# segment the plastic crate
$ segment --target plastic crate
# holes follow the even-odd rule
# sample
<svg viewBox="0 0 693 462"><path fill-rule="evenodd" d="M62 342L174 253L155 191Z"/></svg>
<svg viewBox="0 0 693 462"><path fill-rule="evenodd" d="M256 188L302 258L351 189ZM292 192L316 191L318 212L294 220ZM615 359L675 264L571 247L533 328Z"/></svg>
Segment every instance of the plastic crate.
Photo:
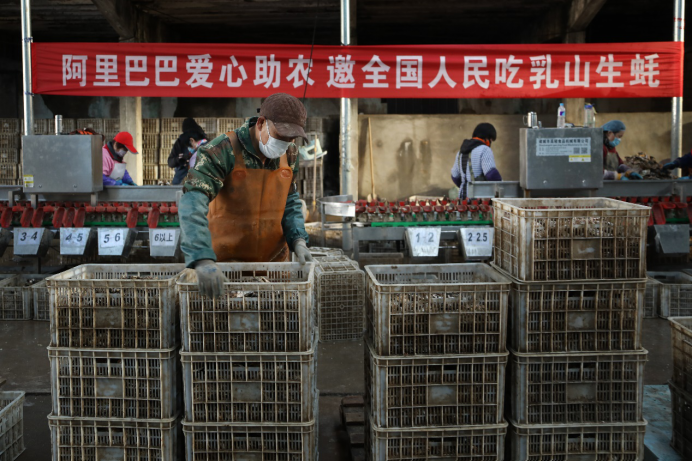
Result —
<svg viewBox="0 0 693 462"><path fill-rule="evenodd" d="M0 163L0 179L13 179L17 178L17 164Z"/></svg>
<svg viewBox="0 0 693 462"><path fill-rule="evenodd" d="M524 426L511 421L508 429L509 449L509 455L508 460L527 461L594 460L617 461L629 461L644 460L644 441L647 423L643 422L630 424L576 425Z"/></svg>
<svg viewBox="0 0 693 462"><path fill-rule="evenodd" d="M316 398L316 372L317 358L316 349L307 352L282 354L263 353L230 355L222 353L181 353L185 394L185 418L190 423L222 422L231 423L264 423L287 424L310 422L314 416L314 402Z"/></svg>
<svg viewBox="0 0 693 462"><path fill-rule="evenodd" d="M19 275L19 274L0 280L0 320L31 320L33 313L33 305L31 299L31 292L26 284L29 279L46 278L49 275Z"/></svg>
<svg viewBox="0 0 693 462"><path fill-rule="evenodd" d="M142 136L143 150L158 150L160 147L160 134L152 134L144 133ZM169 146L167 150L170 152L171 147Z"/></svg>
<svg viewBox="0 0 693 462"><path fill-rule="evenodd" d="M58 417L49 414L48 421L51 432L52 460L57 461L91 460L130 461L167 461L180 460L178 443L179 423L176 418L161 420L150 420L88 419Z"/></svg>
<svg viewBox="0 0 693 462"><path fill-rule="evenodd" d="M143 165L143 177L144 179L153 180L158 180L159 178L159 172L158 165L145 165L147 164Z"/></svg>
<svg viewBox="0 0 693 462"><path fill-rule="evenodd" d="M29 292L30 299L33 309L33 319L36 321L50 321L50 296L46 281L43 280L25 289L25 301L27 296L26 293Z"/></svg>
<svg viewBox="0 0 693 462"><path fill-rule="evenodd" d="M218 131L218 127L217 118L195 118L195 120L200 127L206 134L215 133Z"/></svg>
<svg viewBox="0 0 693 462"><path fill-rule="evenodd" d="M671 330L673 361L673 372L672 381L674 385L684 392L691 394L692 390L692 360L691 343L692 335L691 331L692 321L692 317L673 317L669 318Z"/></svg>
<svg viewBox="0 0 693 462"><path fill-rule="evenodd" d="M442 427L438 428L392 429L383 428L372 425L366 412L365 447L367 452L365 460L378 461L451 460L459 461L503 460L505 452L505 440L508 424L504 422L497 425L457 427L451 428Z"/></svg>
<svg viewBox="0 0 693 462"><path fill-rule="evenodd" d="M367 266L367 299L366 303L367 337L374 347L375 353L380 355L493 354L506 352L506 333L508 298L510 289L510 281L487 265L479 263L462 264L424 265L381 265Z"/></svg>
<svg viewBox="0 0 693 462"><path fill-rule="evenodd" d="M373 424L380 427L393 428L476 425L494 425L502 422L505 387L505 371L508 354L467 356L387 357L375 355L366 342L365 372L366 382L365 402L372 412Z"/></svg>
<svg viewBox="0 0 693 462"><path fill-rule="evenodd" d="M530 284L513 282L510 307L511 317L509 331L511 348L521 353L553 353L618 351L637 350L641 348L641 335L643 302L646 285L644 281L619 282L549 283Z"/></svg>
<svg viewBox="0 0 693 462"><path fill-rule="evenodd" d="M171 168L169 167L168 166L168 160L170 153L170 151L159 150L158 152L158 156L155 161L149 162L146 163L157 163L162 164L167 168Z"/></svg>
<svg viewBox="0 0 693 462"><path fill-rule="evenodd" d="M159 163L160 159L160 149L152 149L146 148L142 150L142 154L143 164L147 165L151 165Z"/></svg>
<svg viewBox="0 0 693 462"><path fill-rule="evenodd" d="M158 170L159 174L158 178L164 181L172 181L175 173L175 170L171 168L166 164L159 164L158 166Z"/></svg>
<svg viewBox="0 0 693 462"><path fill-rule="evenodd" d="M177 284L180 297L182 322L183 350L191 353L212 352L236 353L241 352L298 352L311 350L315 320L313 301L313 290L314 264L302 265L298 263L219 263L219 267L230 282L225 283L225 293L219 298L213 300L200 295L196 281L189 281L184 277L179 278Z"/></svg>
<svg viewBox="0 0 693 462"><path fill-rule="evenodd" d="M324 118L320 117L307 117L306 122L305 131L307 132L311 131L318 132L324 132Z"/></svg>
<svg viewBox="0 0 693 462"><path fill-rule="evenodd" d="M180 117L178 118L160 118L161 133L177 133L179 136L183 131L182 125L185 118Z"/></svg>
<svg viewBox="0 0 693 462"><path fill-rule="evenodd" d="M512 394L510 401L510 417L520 425L530 425L642 422L644 366L647 360L647 350L634 352L555 355L529 355L512 352L510 366L510 378L508 386Z"/></svg>
<svg viewBox="0 0 693 462"><path fill-rule="evenodd" d="M55 135L55 119L34 119L33 124L33 135Z"/></svg>
<svg viewBox="0 0 693 462"><path fill-rule="evenodd" d="M0 460L5 461L11 461L16 459L25 449L23 433L23 409L25 398L25 392L21 391L0 391Z"/></svg>
<svg viewBox="0 0 693 462"><path fill-rule="evenodd" d="M648 276L661 284L658 287L659 297L658 310L659 316L664 318L673 317L685 317L693 315L693 279L690 275L677 271L670 272L647 272Z"/></svg>
<svg viewBox="0 0 693 462"><path fill-rule="evenodd" d="M160 131L160 120L157 118L147 118L142 120L142 130L144 134L158 134Z"/></svg>
<svg viewBox="0 0 693 462"><path fill-rule="evenodd" d="M363 339L364 325L365 281L365 274L360 268L358 263L342 255L323 257L314 257L316 261L315 274L316 300L318 311L320 341Z"/></svg>
<svg viewBox="0 0 693 462"><path fill-rule="evenodd" d="M0 133L20 133L20 119L14 118L0 118Z"/></svg>
<svg viewBox="0 0 693 462"><path fill-rule="evenodd" d="M662 283L648 276L646 285L643 314L643 318L657 318L660 304L659 297L659 289Z"/></svg>
<svg viewBox="0 0 693 462"><path fill-rule="evenodd" d="M313 257L339 256L345 255L342 249L323 247L309 247L308 249Z"/></svg>
<svg viewBox="0 0 693 462"><path fill-rule="evenodd" d="M73 131L77 130L77 120L72 118L63 118L62 121L62 133L69 133Z"/></svg>
<svg viewBox="0 0 693 462"><path fill-rule="evenodd" d="M692 443L691 439L692 431L692 415L693 411L692 407L691 394L682 390L669 381L671 397L672 409L672 436L671 445L683 458L683 460L691 460L692 456Z"/></svg>
<svg viewBox="0 0 693 462"><path fill-rule="evenodd" d="M7 149L19 149L20 145L20 139L18 134L14 133L0 133L0 149L6 150Z"/></svg>
<svg viewBox="0 0 693 462"><path fill-rule="evenodd" d="M561 199L493 199L494 241L493 261L495 265L520 281L526 282L629 279L646 279L645 251L647 224L650 213L650 207L604 198Z"/></svg>
<svg viewBox="0 0 693 462"><path fill-rule="evenodd" d="M7 164L15 164L19 163L20 156L19 155L19 149L14 148L12 149L0 149L0 163Z"/></svg>
<svg viewBox="0 0 693 462"><path fill-rule="evenodd" d="M179 137L181 133L163 133L163 131L160 135L160 146L161 150L165 151L170 153L176 141Z"/></svg>
<svg viewBox="0 0 693 462"><path fill-rule="evenodd" d="M217 118L217 133L223 134L241 127L244 123L244 118Z"/></svg>
<svg viewBox="0 0 693 462"><path fill-rule="evenodd" d="M108 119L103 119L104 133L109 134L115 135L121 131L120 126L120 118L106 118Z"/></svg>
<svg viewBox="0 0 693 462"><path fill-rule="evenodd" d="M175 416L178 411L178 404L182 402L177 376L179 358L177 349L140 351L136 350L100 350L64 349L48 347L51 366L51 378L53 414L57 417L77 417L131 419L167 419Z"/></svg>
<svg viewBox="0 0 693 462"><path fill-rule="evenodd" d="M184 264L113 264L105 265L90 264L79 266L47 279L51 300L51 345L59 347L101 349L107 348L130 349L162 349L171 348L177 344L178 312L174 277L184 269Z"/></svg>
<svg viewBox="0 0 693 462"><path fill-rule="evenodd" d="M105 128L104 119L86 118L79 118L76 120L77 128L80 130L85 128L89 128L93 129L96 133L103 134L105 133Z"/></svg>
<svg viewBox="0 0 693 462"><path fill-rule="evenodd" d="M318 428L317 421L313 419L310 423L294 424L287 426L280 426L269 424L229 424L211 423L203 424L199 423L193 424L183 420L183 432L185 436L186 461L250 460L277 461L318 461Z"/></svg>

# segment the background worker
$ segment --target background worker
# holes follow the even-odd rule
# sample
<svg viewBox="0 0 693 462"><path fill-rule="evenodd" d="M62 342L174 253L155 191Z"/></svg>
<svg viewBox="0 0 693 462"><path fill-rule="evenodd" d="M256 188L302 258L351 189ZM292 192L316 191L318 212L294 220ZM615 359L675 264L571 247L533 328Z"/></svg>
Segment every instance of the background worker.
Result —
<svg viewBox="0 0 693 462"><path fill-rule="evenodd" d="M467 189L469 181L502 181L502 178L496 167L493 152L490 145L496 140L497 135L495 127L489 123L481 123L475 128L471 139L465 139L461 146L451 170L451 176L452 180L459 189L459 199L467 199Z"/></svg>
<svg viewBox="0 0 693 462"><path fill-rule="evenodd" d="M663 169L668 170L673 170L678 168L682 169L682 175L681 179L691 179L692 159L692 155L690 151L689 153L670 162L663 165Z"/></svg>
<svg viewBox="0 0 693 462"><path fill-rule="evenodd" d="M120 132L115 136L113 140L107 142L103 147L102 151L103 167L102 171L103 175L103 182L104 186L116 186L129 185L134 186L136 185L129 174L126 169L126 165L123 160L125 155L129 152L133 154L139 154L133 144L133 138L131 134L127 132Z"/></svg>
<svg viewBox="0 0 693 462"><path fill-rule="evenodd" d="M189 139L188 151L191 155L188 164L188 169L194 167L196 161L197 155L197 150L209 141L201 135L197 133L193 132Z"/></svg>
<svg viewBox="0 0 693 462"><path fill-rule="evenodd" d="M294 251L300 263L313 260L306 244L307 236L295 179L298 169L298 150L293 142L299 136L307 140L305 133L306 111L299 99L279 92L266 98L259 111L259 117L251 118L240 128L220 136L198 149L197 160L185 180L179 211L182 234L181 247L185 256L186 266L195 270L202 295L215 298L223 294L223 284L226 280L215 261L272 262L288 261L290 249Z"/></svg>
<svg viewBox="0 0 693 462"><path fill-rule="evenodd" d="M179 137L173 145L168 158L168 163L169 167L175 169L175 173L172 182L173 185L181 184L187 175L189 168L190 160L194 152L189 152L191 138L198 140L208 138L203 129L196 123L194 119L189 117L184 120L182 126L183 133Z"/></svg>
<svg viewBox="0 0 693 462"><path fill-rule="evenodd" d="M622 121L616 120L612 120L603 125L603 164L604 172L603 179L608 180L619 180L642 179L642 176L624 163L620 157L616 149L625 133L626 127Z"/></svg>

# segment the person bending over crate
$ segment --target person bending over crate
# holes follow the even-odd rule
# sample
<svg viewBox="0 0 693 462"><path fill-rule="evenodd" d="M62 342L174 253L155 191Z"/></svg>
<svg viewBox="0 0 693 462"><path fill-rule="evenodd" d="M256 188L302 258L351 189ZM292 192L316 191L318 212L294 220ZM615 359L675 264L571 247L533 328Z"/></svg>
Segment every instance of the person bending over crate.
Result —
<svg viewBox="0 0 693 462"><path fill-rule="evenodd" d="M203 295L216 298L222 294L225 277L215 262L239 261L244 262L277 262L288 261L292 249L301 263L313 260L306 244L308 239L295 179L298 171L298 150L294 142L299 136L307 140L304 129L306 121L306 110L298 98L278 92L266 98L259 110L259 116L247 120L243 126L217 138L198 149L196 162L185 179L179 212L182 235L181 247L185 256L186 266L195 270L200 291Z"/></svg>

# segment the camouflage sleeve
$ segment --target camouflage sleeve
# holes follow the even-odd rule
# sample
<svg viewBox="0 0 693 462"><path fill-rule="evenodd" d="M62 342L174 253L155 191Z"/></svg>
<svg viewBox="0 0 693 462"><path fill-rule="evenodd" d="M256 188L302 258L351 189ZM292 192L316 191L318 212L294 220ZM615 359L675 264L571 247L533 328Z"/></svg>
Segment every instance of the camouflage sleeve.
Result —
<svg viewBox="0 0 693 462"><path fill-rule="evenodd" d="M198 191L202 193L208 197L210 201L214 199L222 187L224 179L232 171L234 164L234 159L232 147L228 138L225 134L216 138L198 149L197 154L197 159L194 167L190 169L184 183L183 192Z"/></svg>

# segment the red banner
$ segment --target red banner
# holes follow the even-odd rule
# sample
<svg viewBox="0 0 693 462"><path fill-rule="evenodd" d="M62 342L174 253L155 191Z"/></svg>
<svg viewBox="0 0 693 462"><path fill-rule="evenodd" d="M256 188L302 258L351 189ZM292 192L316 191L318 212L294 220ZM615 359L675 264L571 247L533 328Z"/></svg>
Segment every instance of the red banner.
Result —
<svg viewBox="0 0 693 462"><path fill-rule="evenodd" d="M276 92L285 92L301 97L308 79L307 97L318 98L354 97L359 98L572 98L671 97L683 95L683 44L679 42L653 42L649 43L514 45L340 46L315 46L310 70L310 46L300 45L117 43L33 43L33 92L38 94L112 96L185 97L264 97Z"/></svg>

